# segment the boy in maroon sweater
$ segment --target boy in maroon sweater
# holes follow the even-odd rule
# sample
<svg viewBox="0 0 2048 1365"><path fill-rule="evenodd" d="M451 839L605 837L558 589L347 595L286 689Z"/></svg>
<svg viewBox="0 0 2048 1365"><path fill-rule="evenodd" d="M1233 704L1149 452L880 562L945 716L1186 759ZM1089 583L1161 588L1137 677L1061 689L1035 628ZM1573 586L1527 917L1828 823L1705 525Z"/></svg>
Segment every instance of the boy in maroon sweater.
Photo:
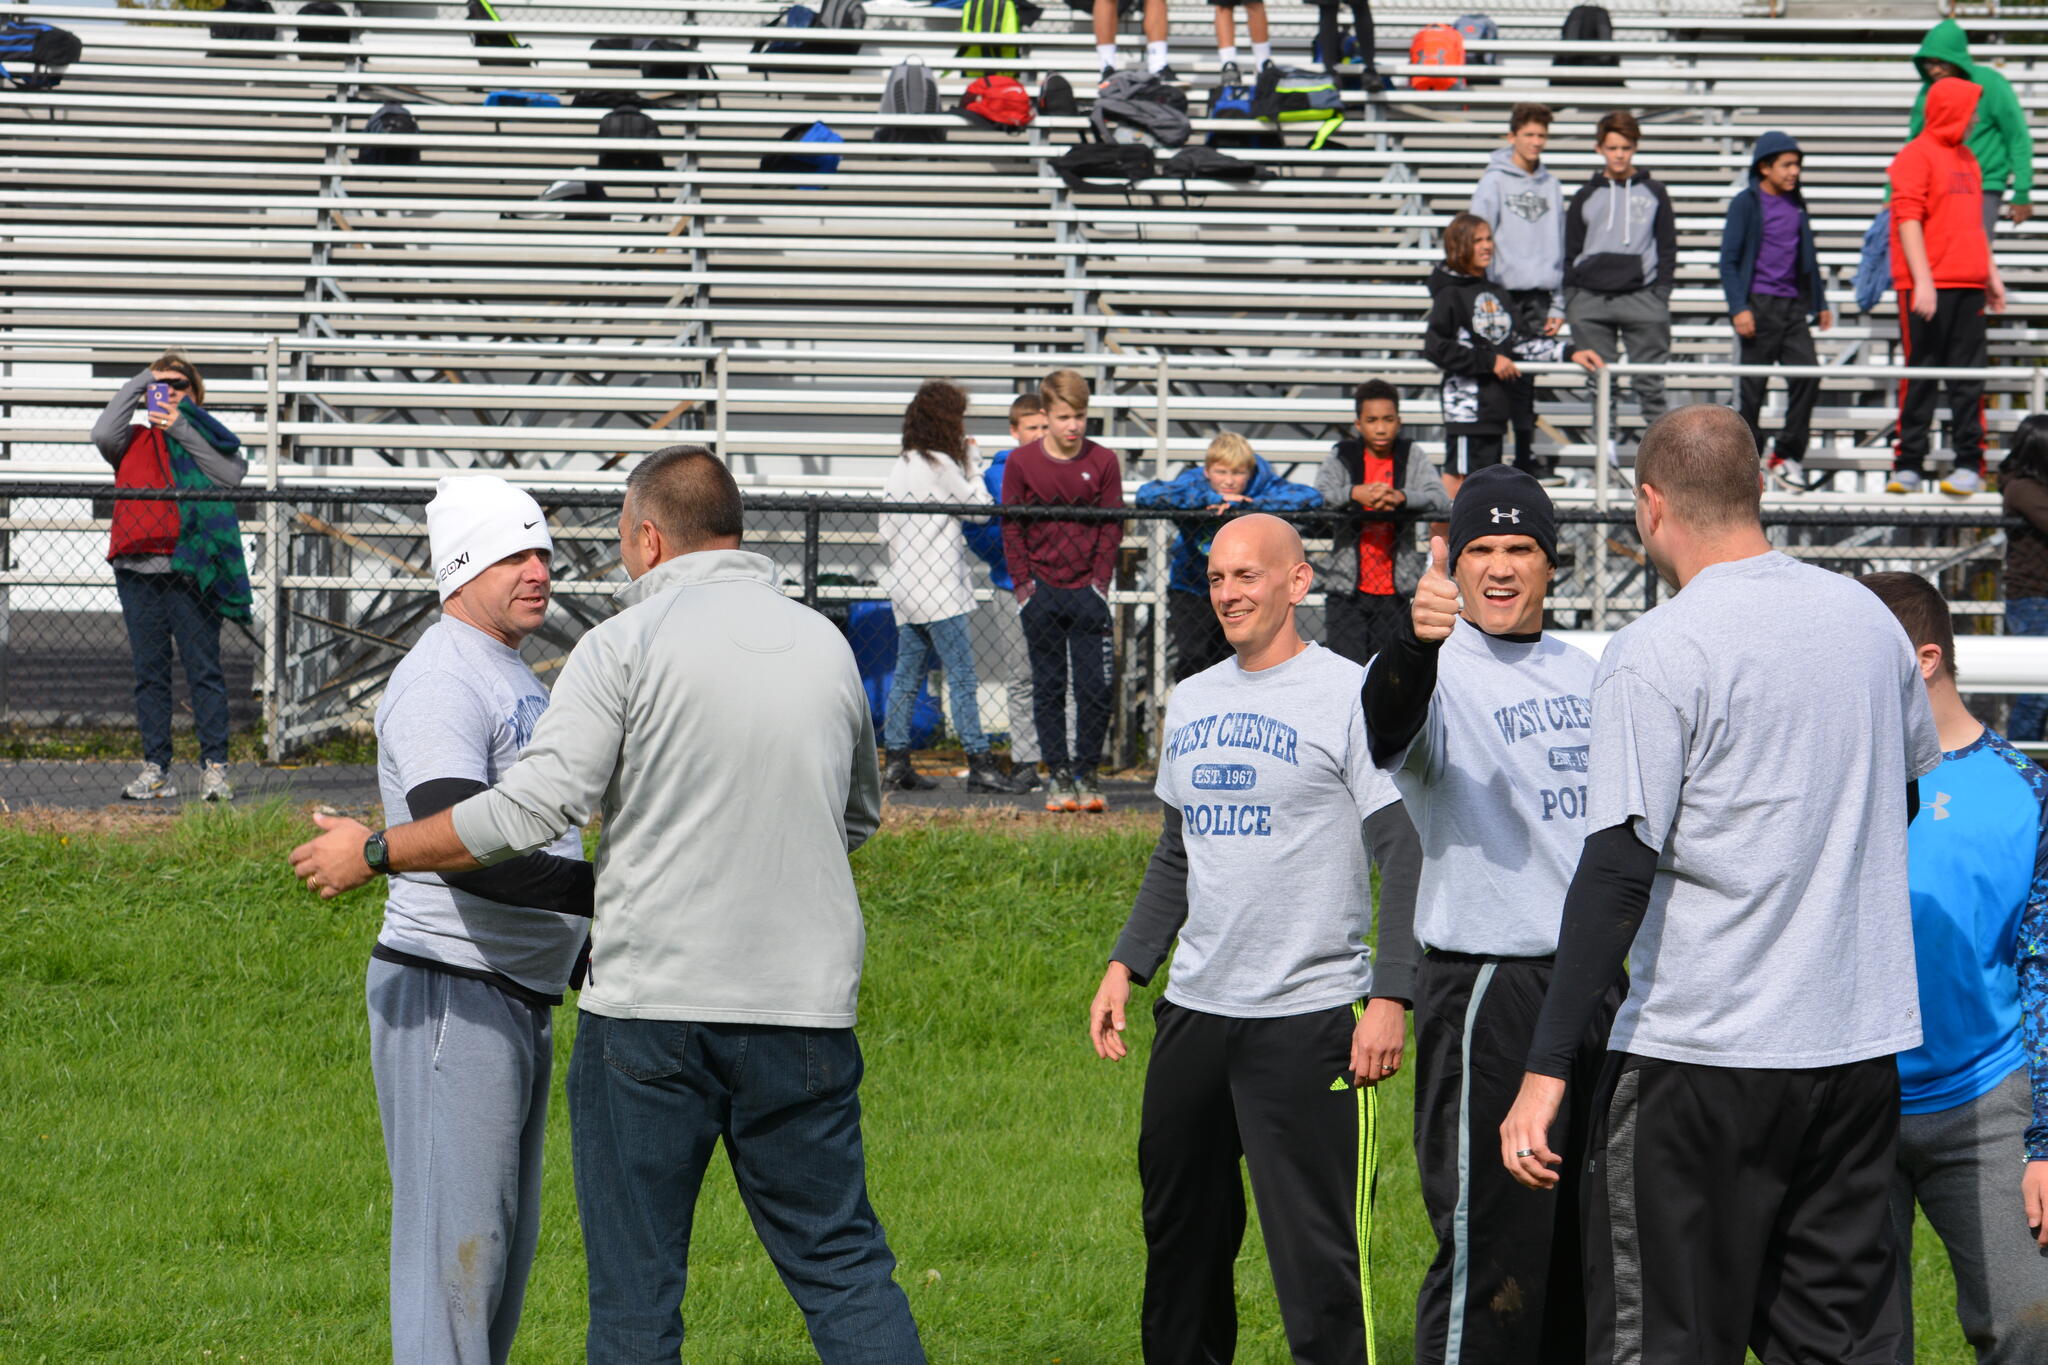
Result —
<svg viewBox="0 0 2048 1365"><path fill-rule="evenodd" d="M1110 712L1110 613L1107 599L1122 531L1121 521L1004 520L1003 548L1020 610L1032 675L1034 719L1042 758L1049 770L1045 804L1047 811L1107 810L1096 776ZM1049 423L1045 437L1015 449L1008 458L1000 501L1005 505L1124 507L1119 463L1114 453L1084 436L1091 390L1079 372L1061 369L1040 385ZM1072 667L1077 733L1070 763L1065 722L1068 665Z"/></svg>

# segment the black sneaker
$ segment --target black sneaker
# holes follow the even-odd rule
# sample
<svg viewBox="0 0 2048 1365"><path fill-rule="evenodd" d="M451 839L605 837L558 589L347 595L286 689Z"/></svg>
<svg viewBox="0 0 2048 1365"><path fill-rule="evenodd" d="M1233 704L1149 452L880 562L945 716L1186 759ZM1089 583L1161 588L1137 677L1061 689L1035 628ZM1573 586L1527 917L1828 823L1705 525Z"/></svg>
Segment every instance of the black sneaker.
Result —
<svg viewBox="0 0 2048 1365"><path fill-rule="evenodd" d="M1363 92L1369 94L1384 93L1389 87L1389 81L1371 65L1365 65L1359 77Z"/></svg>
<svg viewBox="0 0 2048 1365"><path fill-rule="evenodd" d="M1239 66L1235 62L1223 64L1220 70L1218 80L1219 87L1229 87L1241 84L1242 80Z"/></svg>
<svg viewBox="0 0 2048 1365"><path fill-rule="evenodd" d="M1116 75L1116 67L1112 64L1105 64L1101 69L1098 85L1098 89L1107 84Z"/></svg>
<svg viewBox="0 0 2048 1365"><path fill-rule="evenodd" d="M936 789L938 785L936 781L917 773L911 764L910 752L906 751L885 752L884 760L883 784L885 788L909 791L926 791Z"/></svg>
<svg viewBox="0 0 2048 1365"><path fill-rule="evenodd" d="M1024 790L1013 777L1003 771L991 753L968 754L969 769L965 784L969 790L990 792L1002 794L1017 794Z"/></svg>
<svg viewBox="0 0 2048 1365"><path fill-rule="evenodd" d="M1166 83L1174 85L1183 84L1182 79L1170 64L1150 74Z"/></svg>

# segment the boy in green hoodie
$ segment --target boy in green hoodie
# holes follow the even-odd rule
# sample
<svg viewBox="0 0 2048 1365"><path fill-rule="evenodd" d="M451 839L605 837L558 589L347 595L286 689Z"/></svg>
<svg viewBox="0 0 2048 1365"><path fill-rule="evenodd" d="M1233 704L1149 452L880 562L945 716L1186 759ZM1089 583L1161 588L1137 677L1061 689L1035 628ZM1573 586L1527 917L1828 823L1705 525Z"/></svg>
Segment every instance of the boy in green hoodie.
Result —
<svg viewBox="0 0 2048 1365"><path fill-rule="evenodd" d="M2000 215L2002 199L2010 186L2012 201L2009 217L2018 224L2031 218L2032 140L2024 113L2008 80L1994 67L1971 60L1966 31L1953 20L1943 20L1928 32L1914 60L1924 80L1910 117L1909 136L1918 136L1923 129L1926 97L1933 83L1946 76L1957 76L1978 85L1983 93L1966 142L1981 167L1983 178L1983 224L1988 237Z"/></svg>

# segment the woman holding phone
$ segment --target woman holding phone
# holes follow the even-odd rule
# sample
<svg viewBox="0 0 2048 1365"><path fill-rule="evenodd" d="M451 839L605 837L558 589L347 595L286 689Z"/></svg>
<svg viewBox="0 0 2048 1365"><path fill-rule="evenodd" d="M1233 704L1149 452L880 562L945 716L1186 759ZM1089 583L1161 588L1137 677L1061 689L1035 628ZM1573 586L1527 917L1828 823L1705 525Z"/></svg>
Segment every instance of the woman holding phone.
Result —
<svg viewBox="0 0 2048 1365"><path fill-rule="evenodd" d="M114 503L109 554L133 658L136 708L146 762L121 795L139 801L177 796L170 778L173 646L184 665L202 759L202 799L232 800L227 764L229 713L218 644L222 619L247 619L249 586L230 504L119 499ZM238 439L204 410L205 383L197 368L177 353L167 353L123 385L93 425L92 442L115 470L116 489L235 488L247 474Z"/></svg>

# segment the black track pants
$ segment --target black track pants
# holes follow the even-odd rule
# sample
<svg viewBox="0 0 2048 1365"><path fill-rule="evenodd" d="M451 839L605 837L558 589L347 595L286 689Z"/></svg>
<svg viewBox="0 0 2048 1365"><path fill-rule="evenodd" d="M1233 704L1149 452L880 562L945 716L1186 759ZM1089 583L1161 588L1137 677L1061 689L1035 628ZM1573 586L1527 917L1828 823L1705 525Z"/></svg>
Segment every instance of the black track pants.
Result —
<svg viewBox="0 0 2048 1365"><path fill-rule="evenodd" d="M1580 1365L1584 1356L1584 1303L1577 1232L1577 1175L1609 1026L1623 990L1610 990L1579 1053L1550 1145L1564 1158L1558 1188L1535 1192L1514 1181L1501 1161L1499 1128L1521 1087L1530 1043L1552 972L1551 960L1485 958L1431 950L1418 966L1414 1015L1417 1039L1415 1144L1423 1197L1439 1247L1417 1300L1416 1365Z"/></svg>
<svg viewBox="0 0 2048 1365"><path fill-rule="evenodd" d="M1350 1044L1358 1011L1353 1005L1272 1020L1229 1018L1182 1008L1161 998L1155 1006L1157 1029L1147 1073L1139 1149L1147 1259L1142 1315L1144 1358L1148 1365L1220 1365L1233 1359L1237 1332L1233 1267L1246 1225L1239 1157L1247 1164L1292 1358L1301 1365L1354 1365L1372 1360L1370 1268L1371 1193L1376 1171L1376 1092L1349 1085Z"/></svg>
<svg viewBox="0 0 2048 1365"><path fill-rule="evenodd" d="M1613 1054L1589 1151L1585 1187L1586 1241L1589 1275L1589 1361L1740 1365L1749 1349L1766 1365L1893 1365L1903 1329L1888 1205L1898 1132L1898 1079L1892 1056L1825 1068L1786 1070L1712 1067ZM2021 1220L2016 1193L2011 1218Z"/></svg>

